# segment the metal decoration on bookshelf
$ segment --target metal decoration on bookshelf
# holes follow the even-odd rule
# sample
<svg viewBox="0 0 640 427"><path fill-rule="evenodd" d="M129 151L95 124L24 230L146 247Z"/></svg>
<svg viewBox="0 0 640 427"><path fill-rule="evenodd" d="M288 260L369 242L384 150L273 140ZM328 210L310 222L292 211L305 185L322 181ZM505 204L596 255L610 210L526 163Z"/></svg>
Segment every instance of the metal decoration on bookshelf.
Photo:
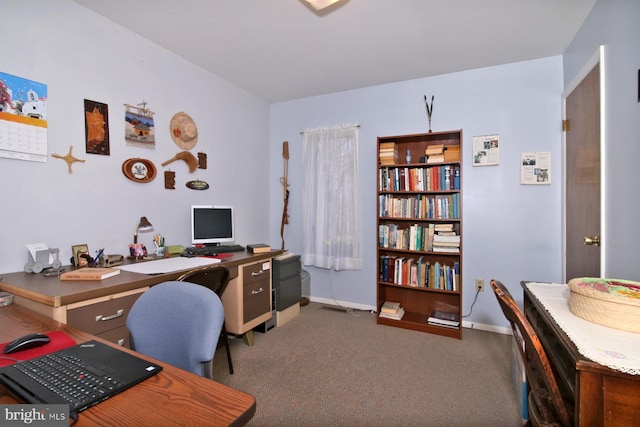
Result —
<svg viewBox="0 0 640 427"><path fill-rule="evenodd" d="M431 103L428 102L427 97L428 96L424 95L425 106L426 108L428 119L429 124L429 128L428 133L432 133L431 125L433 109L434 96L432 95L431 99Z"/></svg>

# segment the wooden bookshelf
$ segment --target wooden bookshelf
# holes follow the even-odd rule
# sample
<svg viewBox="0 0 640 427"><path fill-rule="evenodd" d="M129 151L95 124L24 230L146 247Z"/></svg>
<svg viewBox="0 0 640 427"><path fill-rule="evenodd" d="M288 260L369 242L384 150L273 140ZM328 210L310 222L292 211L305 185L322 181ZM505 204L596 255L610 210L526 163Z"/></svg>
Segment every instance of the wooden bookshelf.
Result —
<svg viewBox="0 0 640 427"><path fill-rule="evenodd" d="M378 312L385 301L399 302L406 312L400 321L378 316L376 323L462 339L462 171L461 164L462 130L420 134L378 137L377 222L378 243L377 252L377 306ZM460 326L456 328L442 327L429 324L427 319L436 308L455 313L460 317Z"/></svg>

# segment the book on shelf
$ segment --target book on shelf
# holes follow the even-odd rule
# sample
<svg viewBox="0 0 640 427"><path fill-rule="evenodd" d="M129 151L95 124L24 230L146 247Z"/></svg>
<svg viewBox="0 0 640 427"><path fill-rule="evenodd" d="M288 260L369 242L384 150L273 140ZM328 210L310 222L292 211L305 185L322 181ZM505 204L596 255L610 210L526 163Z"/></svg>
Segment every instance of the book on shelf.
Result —
<svg viewBox="0 0 640 427"><path fill-rule="evenodd" d="M428 323L434 325L458 328L460 324L460 318L459 313L447 312L440 310L433 310L430 315L428 319Z"/></svg>
<svg viewBox="0 0 640 427"><path fill-rule="evenodd" d="M459 244L460 242L460 236L455 234L447 235L436 233L433 240L434 244L439 243L454 243Z"/></svg>
<svg viewBox="0 0 640 427"><path fill-rule="evenodd" d="M443 163L445 160L444 154L431 154L433 155L429 155L427 159L427 164Z"/></svg>
<svg viewBox="0 0 640 427"><path fill-rule="evenodd" d="M60 280L75 280L79 281L102 280L120 274L120 269L107 267L103 268L98 267L94 268L90 267L86 267L75 270L73 270L60 274Z"/></svg>
<svg viewBox="0 0 640 427"><path fill-rule="evenodd" d="M444 152L444 144L432 144L434 145L429 145L425 150L425 154L428 156L436 154L443 154Z"/></svg>
<svg viewBox="0 0 640 427"><path fill-rule="evenodd" d="M437 252L454 253L459 253L460 251L459 247L457 246L453 247L445 246L435 246L434 244L433 251L433 252Z"/></svg>
<svg viewBox="0 0 640 427"><path fill-rule="evenodd" d="M247 245L247 250L252 253L264 253L272 251L270 245L265 244L261 243L256 243L258 244L251 244Z"/></svg>
<svg viewBox="0 0 640 427"><path fill-rule="evenodd" d="M398 312L394 314L390 313L385 313L381 312L379 313L379 317L391 319L396 320L401 320L405 313L405 311L401 306L398 310Z"/></svg>
<svg viewBox="0 0 640 427"><path fill-rule="evenodd" d="M392 314L397 314L400 308L400 302L385 301L381 307L380 311L381 313Z"/></svg>
<svg viewBox="0 0 640 427"><path fill-rule="evenodd" d="M439 241L434 241L433 246L433 251L438 251L434 248L454 248L459 249L460 247L460 242Z"/></svg>
<svg viewBox="0 0 640 427"><path fill-rule="evenodd" d="M444 151L444 158L446 162L459 162L461 158L460 151L460 147L461 146L458 145L454 146L448 146Z"/></svg>

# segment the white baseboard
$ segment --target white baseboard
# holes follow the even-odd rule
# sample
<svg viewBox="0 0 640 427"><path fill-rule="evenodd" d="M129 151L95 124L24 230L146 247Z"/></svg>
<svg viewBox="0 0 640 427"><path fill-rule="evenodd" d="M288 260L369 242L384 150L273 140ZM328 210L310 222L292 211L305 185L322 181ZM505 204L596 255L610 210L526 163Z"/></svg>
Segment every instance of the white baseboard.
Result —
<svg viewBox="0 0 640 427"><path fill-rule="evenodd" d="M315 297L311 297L309 301L313 302L340 307L369 311L376 310L376 307L362 304L355 304L351 302L339 301L331 299ZM512 335L512 330L508 327L503 327L487 324L467 321L463 321L462 324L463 328L475 329L508 335Z"/></svg>
<svg viewBox="0 0 640 427"><path fill-rule="evenodd" d="M465 328L481 330L491 332L503 334L508 335L512 335L512 330L508 327L504 327L487 324L480 323L467 321L463 321L461 325Z"/></svg>
<svg viewBox="0 0 640 427"><path fill-rule="evenodd" d="M338 307L349 308L368 311L375 310L375 306L371 306L362 304L356 304L351 302L341 301L330 299L315 297L311 297L309 301L329 305L336 306Z"/></svg>

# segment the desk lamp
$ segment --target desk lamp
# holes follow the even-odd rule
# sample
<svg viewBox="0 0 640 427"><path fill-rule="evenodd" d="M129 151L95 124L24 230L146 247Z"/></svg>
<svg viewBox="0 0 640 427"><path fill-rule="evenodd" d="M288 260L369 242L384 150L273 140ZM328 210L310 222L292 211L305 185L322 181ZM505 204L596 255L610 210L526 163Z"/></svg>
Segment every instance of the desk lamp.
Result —
<svg viewBox="0 0 640 427"><path fill-rule="evenodd" d="M133 243L136 244L138 243L138 234L139 230L144 232L153 230L153 226L145 216L144 216L140 218L140 222L139 223L136 227L134 233L134 239Z"/></svg>

